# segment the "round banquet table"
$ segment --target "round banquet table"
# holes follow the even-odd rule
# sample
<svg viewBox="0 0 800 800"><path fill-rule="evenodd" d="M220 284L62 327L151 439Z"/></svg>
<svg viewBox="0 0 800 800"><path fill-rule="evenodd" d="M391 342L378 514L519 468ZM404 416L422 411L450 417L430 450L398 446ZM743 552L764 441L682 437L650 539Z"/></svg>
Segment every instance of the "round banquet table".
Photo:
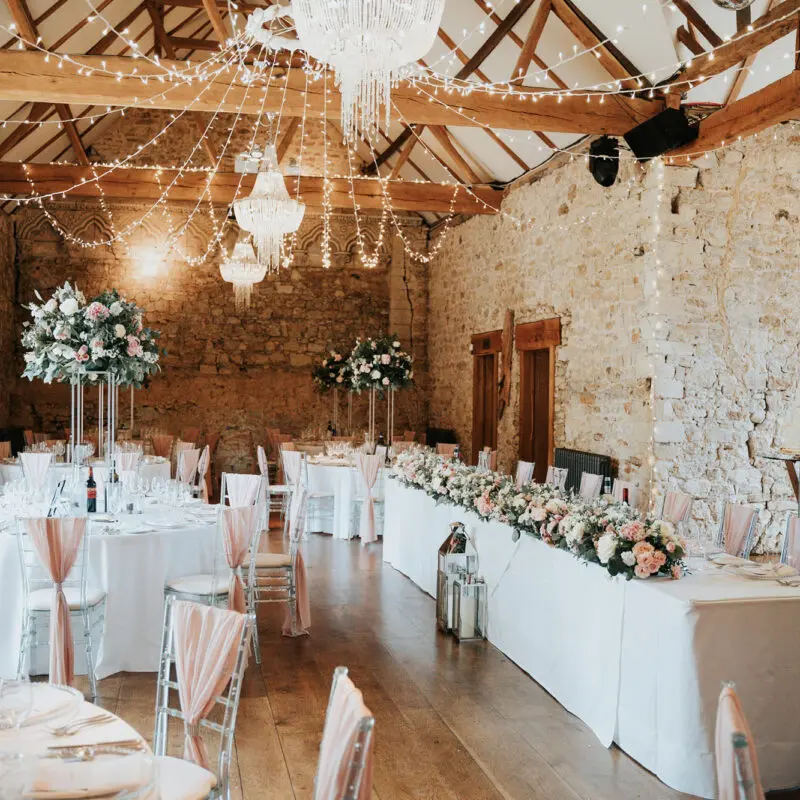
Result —
<svg viewBox="0 0 800 800"><path fill-rule="evenodd" d="M151 483L153 479L164 480L169 480L171 476L170 471L170 463L167 459L155 462L143 461L139 467L139 478L146 480ZM20 463L10 463L0 462L0 485L23 479L23 471ZM55 463L54 468L59 480L63 477L68 477L71 473L72 465L67 463ZM96 466L103 466L101 463Z"/></svg>
<svg viewBox="0 0 800 800"><path fill-rule="evenodd" d="M106 593L104 629L97 656L96 677L103 678L121 671L158 671L163 623L163 587L168 580L189 575L213 572L216 535L216 523L213 516L200 518L194 514L203 504L193 504L184 508L172 508L162 505L146 505L143 515L120 515L120 533L106 533L109 522L91 521L89 527L89 586L102 588ZM16 675L23 612L22 583L14 522L9 509L0 507L0 524L6 523L0 535L0 641L0 677ZM41 646L31 667L32 674L47 674L47 648ZM76 672L86 672L83 648L75 646ZM149 527L149 531L138 533L125 533L128 529ZM155 527L172 524L180 527Z"/></svg>
<svg viewBox="0 0 800 800"><path fill-rule="evenodd" d="M70 762L53 759L39 760L52 747L111 746L115 743L140 743L142 753L152 757L152 751L143 736L120 717L79 697L72 703L53 715L47 715L46 711L53 695L63 693L65 689L44 683L34 683L33 687L34 697L33 714L19 730L0 731L0 752L22 754L31 759L26 764L26 770L40 764L52 774L52 768L68 767ZM168 770L158 769L157 786L145 789L139 796L143 800L200 800L207 795L206 787L199 787L196 775L177 768ZM109 714L113 721L87 727L68 737L55 737L48 728L93 717L99 714ZM126 756L121 754L118 768L115 755L111 765L115 775L125 776ZM67 791L64 796L78 797L77 793ZM107 764L103 774L107 777L109 772ZM32 718L38 713L42 721ZM53 794L57 795L57 786L53 786Z"/></svg>

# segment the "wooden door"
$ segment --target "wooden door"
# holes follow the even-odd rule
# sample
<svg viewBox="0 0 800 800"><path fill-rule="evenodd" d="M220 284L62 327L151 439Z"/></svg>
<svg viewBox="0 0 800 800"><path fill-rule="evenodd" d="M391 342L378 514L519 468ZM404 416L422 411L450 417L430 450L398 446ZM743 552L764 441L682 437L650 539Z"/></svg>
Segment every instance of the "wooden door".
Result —
<svg viewBox="0 0 800 800"><path fill-rule="evenodd" d="M486 446L493 450L497 449L497 413L499 354L501 331L494 331L489 333L472 336L473 368L473 416L472 439L472 464L477 463L477 453Z"/></svg>

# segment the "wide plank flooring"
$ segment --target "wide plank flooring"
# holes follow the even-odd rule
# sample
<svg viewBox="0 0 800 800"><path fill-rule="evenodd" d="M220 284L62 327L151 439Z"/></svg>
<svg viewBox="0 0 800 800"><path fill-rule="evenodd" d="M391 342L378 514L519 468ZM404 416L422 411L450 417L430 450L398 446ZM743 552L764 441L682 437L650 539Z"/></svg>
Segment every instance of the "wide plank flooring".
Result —
<svg viewBox="0 0 800 800"><path fill-rule="evenodd" d="M262 665L249 664L238 719L232 796L246 800L303 800L310 798L332 672L337 665L347 665L376 718L374 793L375 800L559 800L641 798L659 800L689 796L671 790L616 748L602 748L593 733L496 649L486 643L461 645L435 631L433 600L382 561L380 544L364 549L356 542L333 541L330 537L315 535L304 545L310 580L313 625L311 637L292 640L280 637L281 607L264 606L259 610ZM101 703L133 724L148 740L152 735L156 675L124 673L100 682ZM281 546L275 532L264 549Z"/></svg>

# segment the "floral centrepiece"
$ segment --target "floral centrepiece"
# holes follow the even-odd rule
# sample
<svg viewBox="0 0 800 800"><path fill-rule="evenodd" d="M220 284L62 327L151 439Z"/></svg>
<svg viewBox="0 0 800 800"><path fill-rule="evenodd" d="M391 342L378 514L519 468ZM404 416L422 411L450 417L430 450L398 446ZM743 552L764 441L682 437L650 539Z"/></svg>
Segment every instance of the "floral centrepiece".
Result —
<svg viewBox="0 0 800 800"><path fill-rule="evenodd" d="M375 389L382 394L391 389L395 390L405 388L413 382L413 357L402 349L401 343L396 337L384 336L372 339L357 340L349 359L352 375L352 388L357 392Z"/></svg>
<svg viewBox="0 0 800 800"><path fill-rule="evenodd" d="M33 320L25 323L22 337L25 365L23 376L32 380L40 377L44 382L67 381L79 374L86 374L90 377L93 372L112 372L120 385L142 386L147 377L160 369L159 360L162 353L157 343L160 333L144 326L144 310L132 302L122 298L116 290L104 292L88 302L83 294L67 282L46 301L36 292L40 302L27 305Z"/></svg>
<svg viewBox="0 0 800 800"><path fill-rule="evenodd" d="M412 449L399 455L389 476L406 486L420 489L440 503L447 503L464 507L484 519L503 522L554 547L569 551L579 559L600 565L611 575L623 575L626 579L659 576L677 578L681 577L686 544L669 522L642 516L626 504L599 498L589 501L564 493L552 486L531 483L518 488L510 477L496 472L483 471L421 449Z"/></svg>
<svg viewBox="0 0 800 800"><path fill-rule="evenodd" d="M319 365L313 369L312 374L313 381L322 394L330 390L339 388L348 390L351 388L352 374L349 358L337 349L331 349Z"/></svg>

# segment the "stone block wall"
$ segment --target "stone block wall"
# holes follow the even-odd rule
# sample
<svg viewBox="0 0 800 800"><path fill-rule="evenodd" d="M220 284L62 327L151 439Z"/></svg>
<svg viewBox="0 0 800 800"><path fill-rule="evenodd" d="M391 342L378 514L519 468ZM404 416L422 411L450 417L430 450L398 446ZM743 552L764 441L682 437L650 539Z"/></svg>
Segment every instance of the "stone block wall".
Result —
<svg viewBox="0 0 800 800"><path fill-rule="evenodd" d="M797 510L784 465L759 457L787 445L800 449L799 432L800 347L798 263L800 259L800 137L791 123L688 166L651 166L622 175L615 186L606 190L594 183L582 158L546 173L536 183L511 191L503 207L524 221L520 227L506 218L474 218L452 231L430 269L429 350L432 424L455 428L466 447L470 444L472 417L472 367L469 347L470 335L502 327L504 309L514 308L518 323L558 316L562 321L562 342L556 367L555 444L611 455L617 461L621 477L636 482L656 509L666 488L680 488L694 495L692 528L715 535L724 503L733 495L760 508L758 551L777 550L789 511ZM500 467L510 470L518 457L519 370L515 356L511 406L499 426Z"/></svg>
<svg viewBox="0 0 800 800"><path fill-rule="evenodd" d="M15 329L14 325L16 286L16 270L14 260L14 247L13 224L10 218L4 213L0 213L0 427L5 427L9 420L10 397L15 381Z"/></svg>

